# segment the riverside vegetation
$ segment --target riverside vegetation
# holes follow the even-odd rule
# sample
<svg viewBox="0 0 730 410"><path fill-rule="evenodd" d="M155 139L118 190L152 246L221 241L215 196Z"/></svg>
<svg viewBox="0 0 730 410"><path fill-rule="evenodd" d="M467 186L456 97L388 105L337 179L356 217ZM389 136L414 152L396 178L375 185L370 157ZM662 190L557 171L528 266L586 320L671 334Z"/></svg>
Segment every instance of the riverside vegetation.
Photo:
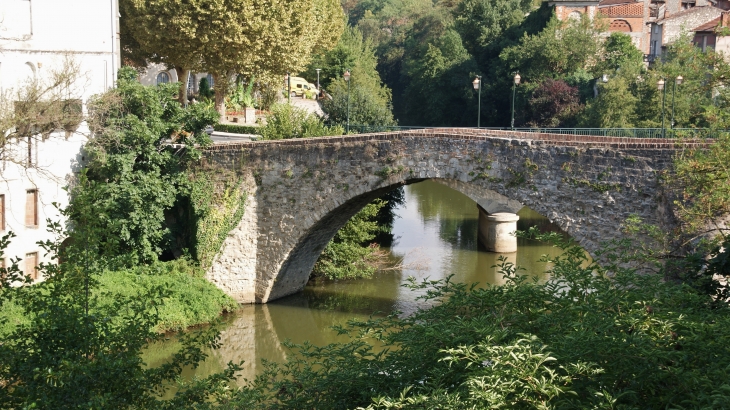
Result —
<svg viewBox="0 0 730 410"><path fill-rule="evenodd" d="M197 104L185 109L174 103L176 86L149 88L137 84L128 70L122 70L118 88L95 102L90 123L99 139L89 146L89 167L72 191L73 200L67 211L75 230L64 233L58 225L52 225L58 234L72 238L65 246L51 242L44 244L50 255L61 255L60 263L39 266L46 281L31 287L14 262L2 270L0 369L0 405L6 408L481 408L506 406L512 408L723 408L730 405L728 326L727 290L722 281L730 276L727 252L730 240L721 233L714 241L691 241L706 228L688 222L711 219L726 213L730 199L722 186L730 186L725 158L730 150L730 137L723 135L708 149L688 150L677 158L676 175L668 175L665 182L677 195L683 231L664 234L668 247L638 254L629 240L607 246L598 262L588 262L582 250L553 236L529 232L529 237L552 241L565 252L552 260L551 280L543 284L526 281L515 267L505 262L501 267L509 282L506 286L479 288L445 282L412 283L414 288L426 288L435 306L405 318L395 315L335 329L352 336L352 342L319 347L309 345L289 346L297 351L286 364L274 364L242 390L229 388L240 365L231 363L223 373L181 384L173 397L162 399L185 367L204 360L204 347L217 347L215 326L183 334L180 351L162 367L146 368L139 351L165 335L157 330L187 326L178 317L210 318L231 306L230 301L197 274L238 214L245 198L234 176L211 173L188 174L185 164L200 155L193 146L209 143L201 129L216 118L211 106ZM324 275L347 278L367 257L352 248L372 242L380 231L375 204L354 219L357 225L342 230L318 263ZM180 153L163 147L170 136L186 143L190 149ZM624 266L627 262L658 273L641 275ZM338 267L338 247L354 257ZM189 236L175 231L190 226L202 227ZM10 239L9 234L0 241L0 254ZM226 205L217 209L205 205L223 201ZM214 190L202 190L200 185L217 186Z"/></svg>

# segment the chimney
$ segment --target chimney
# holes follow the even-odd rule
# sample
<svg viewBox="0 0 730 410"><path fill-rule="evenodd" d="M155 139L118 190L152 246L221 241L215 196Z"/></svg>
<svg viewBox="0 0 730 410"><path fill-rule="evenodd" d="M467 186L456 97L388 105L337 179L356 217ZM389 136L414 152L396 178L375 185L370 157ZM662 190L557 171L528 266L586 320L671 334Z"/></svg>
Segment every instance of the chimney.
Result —
<svg viewBox="0 0 730 410"><path fill-rule="evenodd" d="M724 12L721 14L721 18L719 26L722 27L730 27L730 12Z"/></svg>

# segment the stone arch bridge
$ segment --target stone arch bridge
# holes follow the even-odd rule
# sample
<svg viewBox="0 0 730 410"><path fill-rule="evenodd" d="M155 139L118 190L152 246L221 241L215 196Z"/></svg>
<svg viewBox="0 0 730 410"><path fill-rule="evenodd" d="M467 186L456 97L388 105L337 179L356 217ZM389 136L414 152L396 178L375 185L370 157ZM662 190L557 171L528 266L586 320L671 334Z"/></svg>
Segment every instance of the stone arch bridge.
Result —
<svg viewBox="0 0 730 410"><path fill-rule="evenodd" d="M202 164L236 171L243 180L248 194L242 219L228 235L207 274L209 279L241 303L264 303L302 290L321 251L340 227L369 202L397 186L434 179L468 195L486 212L515 212L525 205L546 216L577 240L589 253L597 248L600 242L621 237L620 226L633 213L647 222L667 226L672 224L672 214L657 175L671 166L674 145L666 140L561 135L466 129L429 129L349 136L255 142L218 143L204 153Z"/></svg>

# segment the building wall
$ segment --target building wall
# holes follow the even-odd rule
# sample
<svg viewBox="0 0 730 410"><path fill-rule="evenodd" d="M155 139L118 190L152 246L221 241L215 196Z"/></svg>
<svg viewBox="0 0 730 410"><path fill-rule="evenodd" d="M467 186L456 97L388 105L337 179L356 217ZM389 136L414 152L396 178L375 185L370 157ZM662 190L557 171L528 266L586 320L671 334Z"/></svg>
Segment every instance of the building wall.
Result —
<svg viewBox="0 0 730 410"><path fill-rule="evenodd" d="M716 36L715 51L721 53L722 53L725 60L726 61L730 62L730 36Z"/></svg>
<svg viewBox="0 0 730 410"><path fill-rule="evenodd" d="M147 86L158 85L158 75L161 73L166 73L169 77L171 82L175 82L179 81L178 75L175 69L169 69L163 64L150 64L139 77L140 83ZM199 90L200 79L208 77L208 73L192 73L192 77L193 81L189 84L189 90L196 94ZM215 85L211 83L212 77L209 81L210 85Z"/></svg>
<svg viewBox="0 0 730 410"><path fill-rule="evenodd" d="M663 36L663 26L655 23L651 23L650 26L650 35L649 54L655 56L662 54Z"/></svg>
<svg viewBox="0 0 730 410"><path fill-rule="evenodd" d="M723 10L710 6L705 7L696 7L681 14L675 17L666 19L657 22L663 26L662 33L662 44L665 45L678 39L682 31L687 31L706 23L720 16Z"/></svg>
<svg viewBox="0 0 730 410"><path fill-rule="evenodd" d="M597 8L596 3L587 4L576 3L569 5L555 4L555 11L556 15L560 20L564 21L570 18L576 17L580 14L586 14L592 19L596 14Z"/></svg>
<svg viewBox="0 0 730 410"><path fill-rule="evenodd" d="M81 73L70 98L80 98L85 106L90 97L113 87L120 61L118 27L118 0L1 0L0 6L0 91L12 101L12 93L28 79L44 80L54 67L60 68L67 55L79 65ZM61 216L54 207L53 202L64 208L69 202L63 187L70 183L83 160L80 150L89 133L83 123L77 132L67 135L64 131L52 134L46 141L34 141L31 146L33 162L31 167L26 167L28 142L19 142L7 147L14 161L0 161L0 195L4 196L5 207L4 212L5 226L0 235L13 231L16 235L6 253L6 263L11 258L25 258L27 254L38 252L38 262L47 262L48 258L35 242L53 238L46 230L46 218L61 222ZM26 226L26 200L28 190L37 190L38 205L37 226Z"/></svg>

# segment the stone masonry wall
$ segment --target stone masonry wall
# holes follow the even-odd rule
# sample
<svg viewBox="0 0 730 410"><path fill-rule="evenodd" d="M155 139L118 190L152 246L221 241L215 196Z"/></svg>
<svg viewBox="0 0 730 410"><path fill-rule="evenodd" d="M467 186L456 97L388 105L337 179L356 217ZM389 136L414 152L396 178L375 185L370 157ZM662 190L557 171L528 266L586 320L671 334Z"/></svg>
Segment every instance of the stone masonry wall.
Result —
<svg viewBox="0 0 730 410"><path fill-rule="evenodd" d="M620 226L631 214L637 214L647 222L661 225L672 223L656 174L670 165L673 145L657 140L570 136L479 130L438 129L351 136L216 145L205 153L204 161L248 173L255 182L247 199L247 213L225 242L209 274L220 287L243 303L262 303L300 291L307 282L311 269L319 254L338 229L366 204L394 187L433 178L469 192L471 197L508 198L506 205L514 209L516 201L546 216L570 234L589 252L596 250L602 241L621 238Z"/></svg>

